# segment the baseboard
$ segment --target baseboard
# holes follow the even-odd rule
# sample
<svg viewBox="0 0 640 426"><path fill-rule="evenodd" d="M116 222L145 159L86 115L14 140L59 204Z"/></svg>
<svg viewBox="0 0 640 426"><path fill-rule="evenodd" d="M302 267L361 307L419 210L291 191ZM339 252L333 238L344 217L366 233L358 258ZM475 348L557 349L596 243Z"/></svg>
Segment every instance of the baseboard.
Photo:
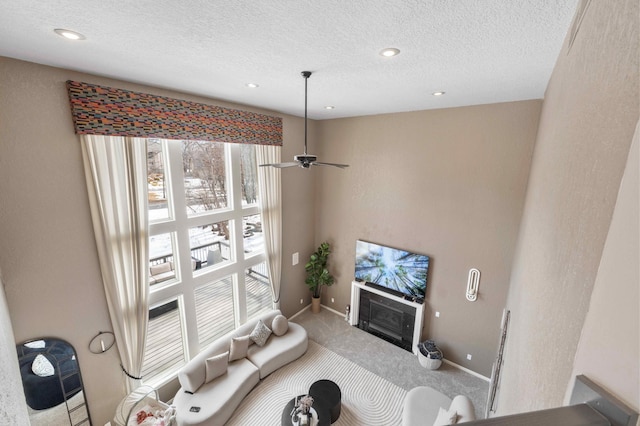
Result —
<svg viewBox="0 0 640 426"><path fill-rule="evenodd" d="M454 367L472 375L483 380L487 382L491 382L491 379L476 372L446 359L443 359L443 362L448 364Z"/></svg>
<svg viewBox="0 0 640 426"><path fill-rule="evenodd" d="M337 315L345 317L344 316L345 314L335 310L327 306L321 304L321 308L323 308Z"/></svg>
<svg viewBox="0 0 640 426"><path fill-rule="evenodd" d="M311 305L307 305L299 311L290 317L289 320L291 320L300 315L304 312L310 309ZM344 316L344 313L342 313L331 308L321 304L320 306L325 309L339 316Z"/></svg>
<svg viewBox="0 0 640 426"><path fill-rule="evenodd" d="M306 306L296 313L289 318L289 320L291 320L300 315L307 310L309 310L311 306L312 305L306 305Z"/></svg>

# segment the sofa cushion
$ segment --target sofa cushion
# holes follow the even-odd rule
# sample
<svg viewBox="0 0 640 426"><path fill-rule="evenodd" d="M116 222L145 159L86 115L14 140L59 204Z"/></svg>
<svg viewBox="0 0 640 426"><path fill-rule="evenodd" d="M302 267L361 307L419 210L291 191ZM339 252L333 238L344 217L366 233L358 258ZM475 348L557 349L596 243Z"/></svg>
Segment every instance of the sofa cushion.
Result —
<svg viewBox="0 0 640 426"><path fill-rule="evenodd" d="M179 381L182 387L187 392L194 393L206 382L206 363L200 360L200 362L196 362L192 361L188 363L179 371L178 376Z"/></svg>
<svg viewBox="0 0 640 426"><path fill-rule="evenodd" d="M250 339L256 343L260 347L264 346L272 332L272 330L267 327L262 320L259 320L255 327L250 335Z"/></svg>
<svg viewBox="0 0 640 426"><path fill-rule="evenodd" d="M271 328L275 336L281 336L285 334L288 330L288 319L283 315L277 315L273 320Z"/></svg>
<svg viewBox="0 0 640 426"><path fill-rule="evenodd" d="M206 369L205 368L206 374L205 383L208 383L218 377L227 372L228 363L229 359L229 352L224 352L224 353L208 358L205 363Z"/></svg>
<svg viewBox="0 0 640 426"><path fill-rule="evenodd" d="M457 412L453 409L448 410L444 408L440 407L435 421L433 426L446 426L455 424L457 419Z"/></svg>
<svg viewBox="0 0 640 426"><path fill-rule="evenodd" d="M230 348L229 357L229 362L244 358L246 357L248 348L251 341L250 336L246 336L238 337L232 337Z"/></svg>
<svg viewBox="0 0 640 426"><path fill-rule="evenodd" d="M257 366L260 372L260 378L262 379L279 368L295 360L301 356L307 351L308 341L306 330L300 325L295 323L290 323L288 332L284 336L270 338L263 347L255 345L249 347L247 355L247 359Z"/></svg>

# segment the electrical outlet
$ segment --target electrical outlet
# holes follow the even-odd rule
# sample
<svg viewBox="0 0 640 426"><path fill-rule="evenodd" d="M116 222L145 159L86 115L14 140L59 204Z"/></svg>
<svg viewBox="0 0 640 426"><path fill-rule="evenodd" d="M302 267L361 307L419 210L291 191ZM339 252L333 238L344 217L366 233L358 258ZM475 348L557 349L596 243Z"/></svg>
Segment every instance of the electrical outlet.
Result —
<svg viewBox="0 0 640 426"><path fill-rule="evenodd" d="M298 252L294 252L292 256L292 265L294 266L298 264L299 262L299 254Z"/></svg>
<svg viewBox="0 0 640 426"><path fill-rule="evenodd" d="M331 303L335 303L335 300L332 296L331 301Z"/></svg>
<svg viewBox="0 0 640 426"><path fill-rule="evenodd" d="M467 360L471 360L472 359L472 355L471 354L467 354Z"/></svg>
<svg viewBox="0 0 640 426"><path fill-rule="evenodd" d="M303 304L304 302L304 300L302 299L300 299L300 304Z"/></svg>
<svg viewBox="0 0 640 426"><path fill-rule="evenodd" d="M440 317L440 312L438 311L435 312L435 317L439 317L438 318Z"/></svg>

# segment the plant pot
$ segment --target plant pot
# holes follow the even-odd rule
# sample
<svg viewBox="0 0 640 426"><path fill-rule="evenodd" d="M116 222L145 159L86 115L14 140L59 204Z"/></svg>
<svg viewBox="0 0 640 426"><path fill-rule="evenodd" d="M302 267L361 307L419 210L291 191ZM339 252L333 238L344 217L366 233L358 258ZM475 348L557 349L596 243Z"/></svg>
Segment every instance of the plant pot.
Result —
<svg viewBox="0 0 640 426"><path fill-rule="evenodd" d="M319 313L321 309L320 306L320 297L312 297L311 312L314 313Z"/></svg>

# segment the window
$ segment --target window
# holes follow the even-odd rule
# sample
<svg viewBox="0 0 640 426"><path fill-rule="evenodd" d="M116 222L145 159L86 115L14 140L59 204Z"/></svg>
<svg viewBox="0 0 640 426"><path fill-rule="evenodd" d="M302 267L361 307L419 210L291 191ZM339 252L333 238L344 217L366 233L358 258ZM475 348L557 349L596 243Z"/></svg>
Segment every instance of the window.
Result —
<svg viewBox="0 0 640 426"><path fill-rule="evenodd" d="M259 193L256 175L257 169L254 146L200 141L184 141L148 139L149 248L150 252L149 276L150 296L149 324L143 373L145 383L157 384L174 375L182 365L212 341L253 317L273 307L270 283L266 270L261 215L257 204Z"/></svg>

